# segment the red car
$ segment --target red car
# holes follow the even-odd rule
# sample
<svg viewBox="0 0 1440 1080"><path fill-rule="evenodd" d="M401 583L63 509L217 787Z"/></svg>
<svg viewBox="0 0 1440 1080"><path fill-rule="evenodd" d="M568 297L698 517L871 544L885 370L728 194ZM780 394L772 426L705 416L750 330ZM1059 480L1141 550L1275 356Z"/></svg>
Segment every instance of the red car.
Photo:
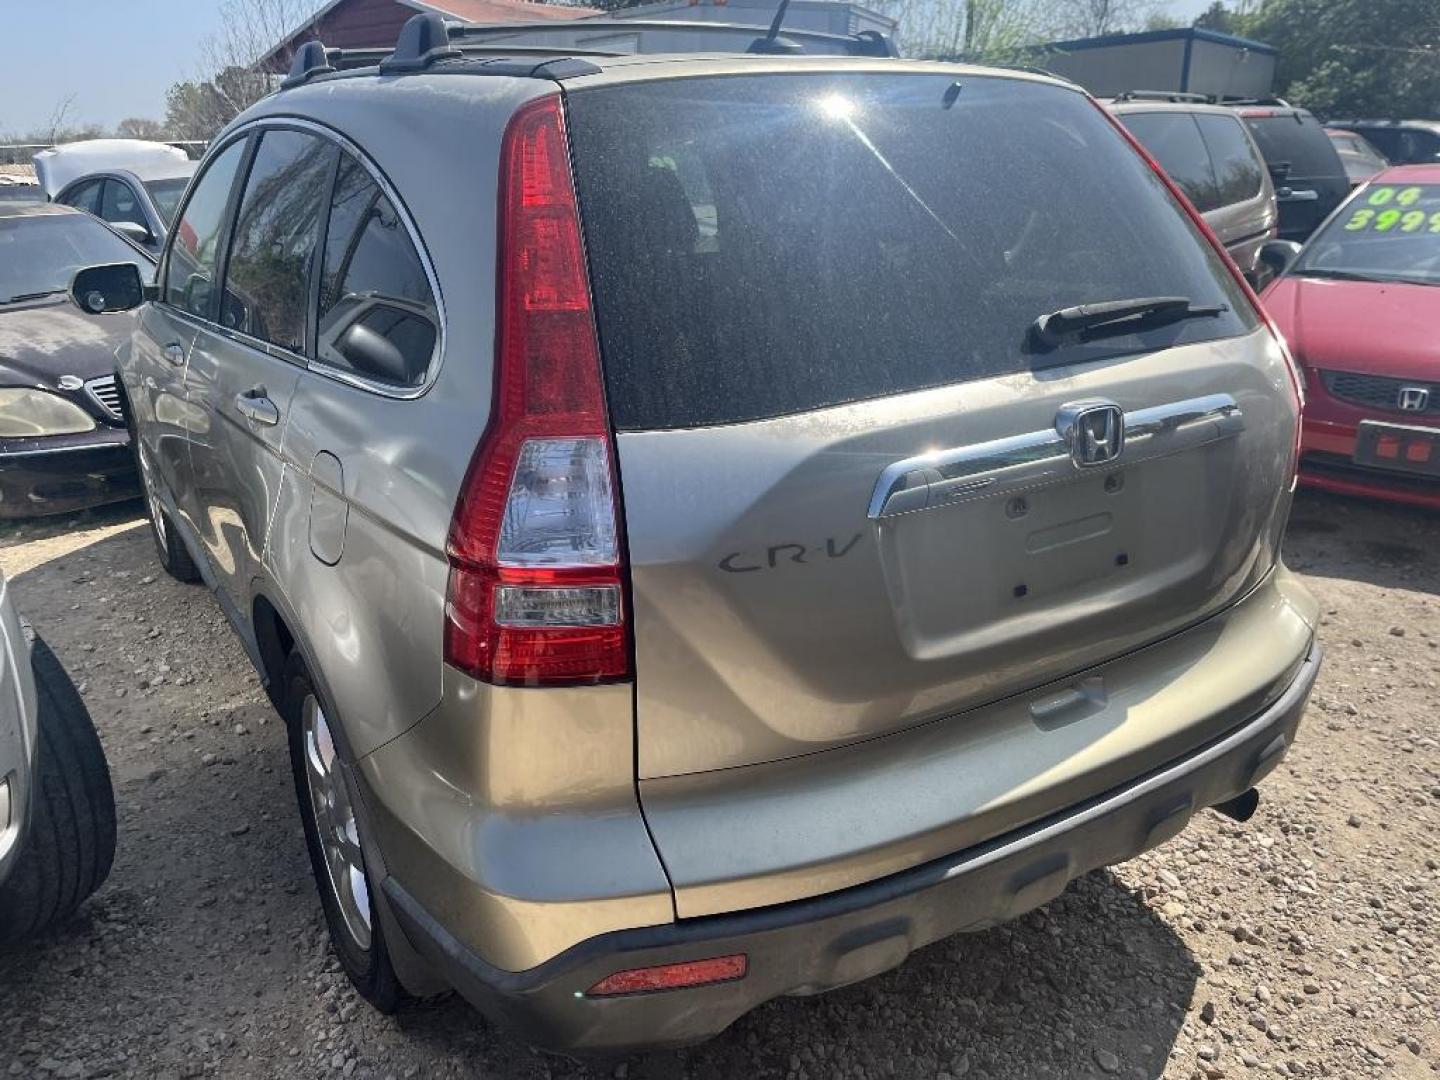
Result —
<svg viewBox="0 0 1440 1080"><path fill-rule="evenodd" d="M1306 373L1307 390L1300 475L1301 484L1341 493L1370 496L1440 509L1440 164L1390 167L1359 188L1318 230L1288 269L1266 289L1262 298Z"/></svg>

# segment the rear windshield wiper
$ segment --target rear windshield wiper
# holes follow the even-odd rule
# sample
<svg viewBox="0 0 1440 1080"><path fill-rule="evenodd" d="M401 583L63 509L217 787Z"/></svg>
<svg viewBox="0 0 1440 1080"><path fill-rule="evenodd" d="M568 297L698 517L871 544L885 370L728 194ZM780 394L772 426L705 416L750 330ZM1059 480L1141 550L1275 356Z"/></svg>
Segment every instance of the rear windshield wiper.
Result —
<svg viewBox="0 0 1440 1080"><path fill-rule="evenodd" d="M67 290L61 289L51 289L34 292L14 295L0 302L7 303L13 303L41 299L50 296L65 292Z"/></svg>
<svg viewBox="0 0 1440 1080"><path fill-rule="evenodd" d="M1038 317L1029 329L1036 346L1044 350L1104 337L1119 336L1195 318L1216 317L1229 310L1228 305L1195 306L1189 298L1172 296L1128 299L1085 304L1064 308Z"/></svg>

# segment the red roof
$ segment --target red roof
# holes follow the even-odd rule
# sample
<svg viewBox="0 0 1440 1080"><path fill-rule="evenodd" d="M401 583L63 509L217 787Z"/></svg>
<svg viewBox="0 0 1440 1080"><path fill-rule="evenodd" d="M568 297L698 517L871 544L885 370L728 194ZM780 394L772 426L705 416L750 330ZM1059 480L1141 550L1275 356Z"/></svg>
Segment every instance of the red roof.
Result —
<svg viewBox="0 0 1440 1080"><path fill-rule="evenodd" d="M316 38L331 48L377 48L392 47L404 22L418 12L434 11L446 17L473 23L504 23L534 21L571 20L597 14L597 9L553 3L536 3L529 0L331 0L255 63L257 68L284 73L301 43Z"/></svg>
<svg viewBox="0 0 1440 1080"><path fill-rule="evenodd" d="M524 0L416 0L415 6L431 9L473 23L508 22L534 20L569 20L596 14L598 9L549 3L535 3Z"/></svg>

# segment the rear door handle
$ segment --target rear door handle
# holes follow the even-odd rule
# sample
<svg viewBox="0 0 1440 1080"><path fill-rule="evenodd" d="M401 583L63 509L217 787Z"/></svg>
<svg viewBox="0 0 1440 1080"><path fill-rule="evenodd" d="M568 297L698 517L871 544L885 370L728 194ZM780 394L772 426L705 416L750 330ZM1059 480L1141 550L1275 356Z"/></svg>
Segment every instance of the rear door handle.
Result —
<svg viewBox="0 0 1440 1080"><path fill-rule="evenodd" d="M238 411L248 419L256 423L268 426L276 425L279 420L279 410L273 401L269 399L263 386L236 395L235 404Z"/></svg>
<svg viewBox="0 0 1440 1080"><path fill-rule="evenodd" d="M184 366L186 355L184 347L178 343L169 343L162 349L165 359L173 365L178 366Z"/></svg>
<svg viewBox="0 0 1440 1080"><path fill-rule="evenodd" d="M1285 187L1276 191L1277 201L1284 202L1311 202L1320 200L1320 193L1313 189L1294 189Z"/></svg>

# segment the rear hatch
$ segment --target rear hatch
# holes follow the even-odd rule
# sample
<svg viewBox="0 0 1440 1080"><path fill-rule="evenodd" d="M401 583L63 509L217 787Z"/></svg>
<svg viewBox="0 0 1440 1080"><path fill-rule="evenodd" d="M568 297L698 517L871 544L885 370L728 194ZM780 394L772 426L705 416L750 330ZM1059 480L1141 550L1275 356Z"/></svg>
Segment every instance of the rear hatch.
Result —
<svg viewBox="0 0 1440 1080"><path fill-rule="evenodd" d="M776 761L887 734L1031 688L1155 641L1224 607L1270 566L1291 456L1295 409L1274 344L1220 260L1157 178L1082 93L1029 77L852 71L607 82L567 93L567 109L618 460L632 584L639 775L642 780ZM1152 296L1183 296L1215 313L1174 322L1150 320L1046 349L1029 330L1037 317L1072 305ZM1116 409L1129 428L1119 445Z"/></svg>
<svg viewBox="0 0 1440 1080"><path fill-rule="evenodd" d="M1242 114L1273 175L1280 217L1279 230L1282 238L1302 243L1349 194L1350 184L1344 165L1324 129L1314 117L1301 110L1245 110Z"/></svg>

